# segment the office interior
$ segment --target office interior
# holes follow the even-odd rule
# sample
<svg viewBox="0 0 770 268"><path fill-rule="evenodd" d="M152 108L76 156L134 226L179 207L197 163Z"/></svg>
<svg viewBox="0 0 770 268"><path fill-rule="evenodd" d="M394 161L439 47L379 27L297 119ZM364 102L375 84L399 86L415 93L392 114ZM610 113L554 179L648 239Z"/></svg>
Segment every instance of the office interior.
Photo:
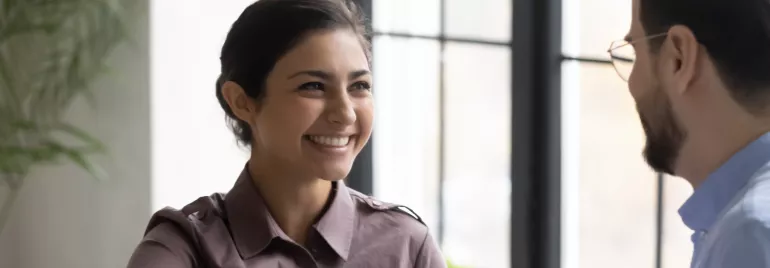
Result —
<svg viewBox="0 0 770 268"><path fill-rule="evenodd" d="M653 172L645 163L641 153L645 139L627 84L617 76L606 51L611 42L625 37L631 21L631 0L356 0L366 15L373 51L374 92L377 117L371 141L357 159L346 184L366 194L411 208L426 222L452 267L633 268L662 268L687 267L691 256L690 231L682 224L676 210L693 191L685 181ZM13 196L13 204L0 237L0 267L123 267L140 239L151 213L166 206L180 207L201 196L230 189L247 158L247 152L235 142L212 90L219 71L219 52L230 25L253 0L202 1L122 0L126 40L115 47L106 58L107 71L90 83L91 97L76 99L62 116L68 122L93 135L105 145L108 152L90 157L104 172L104 179L96 179L71 161L33 166L17 192L0 187L0 202Z"/></svg>

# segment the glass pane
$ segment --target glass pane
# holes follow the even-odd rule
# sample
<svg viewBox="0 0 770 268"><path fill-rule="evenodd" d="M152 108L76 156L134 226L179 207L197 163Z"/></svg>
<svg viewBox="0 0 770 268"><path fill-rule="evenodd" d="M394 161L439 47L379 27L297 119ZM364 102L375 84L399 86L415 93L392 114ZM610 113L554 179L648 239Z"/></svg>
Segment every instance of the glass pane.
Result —
<svg viewBox="0 0 770 268"><path fill-rule="evenodd" d="M511 53L507 47L460 44L450 43L445 46L445 101L446 108L445 133L445 237L444 248L446 256L458 264L473 267L509 267L510 189L511 123L511 86L510 71Z"/></svg>
<svg viewBox="0 0 770 268"><path fill-rule="evenodd" d="M681 206L693 192L692 186L682 178L666 176L664 179L663 238L662 268L668 268L689 267L693 250L693 246L690 238L693 232L683 223L678 213L678 211Z"/></svg>
<svg viewBox="0 0 770 268"><path fill-rule="evenodd" d="M575 42L577 46L571 51L564 51L573 56L576 54L581 56L602 57L608 57L606 52L612 41L623 39L628 32L630 27L632 10L632 0L583 0L579 1L565 1L564 12L563 30L565 35L575 37ZM572 38L565 38L565 44L571 42L567 40Z"/></svg>
<svg viewBox="0 0 770 268"><path fill-rule="evenodd" d="M419 35L438 36L440 28L440 0L373 0L373 27L376 32L385 32L406 33Z"/></svg>
<svg viewBox="0 0 770 268"><path fill-rule="evenodd" d="M374 169L374 185L375 195L384 200L408 206L417 212L426 222L432 231L437 230L438 214L439 111L438 69L439 59L439 45L438 41L384 37L375 37L374 42L374 69L375 80L374 90L376 105L375 131L373 137Z"/></svg>
<svg viewBox="0 0 770 268"><path fill-rule="evenodd" d="M632 268L654 267L655 251L657 182L656 175L645 163L641 154L645 139L633 100L628 92L626 84L613 71L612 66L573 62L565 64L564 98L563 103L574 103L563 114L573 114L564 118L565 125L578 123L578 137L571 142L577 142L578 152L565 162L577 162L578 178L565 177L564 179L576 179L578 183L564 182L566 192L578 192L578 205L571 208L578 210L577 249L568 249L578 251L580 267L605 268L623 267ZM568 143L564 147L576 146Z"/></svg>
<svg viewBox="0 0 770 268"><path fill-rule="evenodd" d="M512 0L446 0L446 34L451 37L458 37L507 42L511 40L512 12Z"/></svg>

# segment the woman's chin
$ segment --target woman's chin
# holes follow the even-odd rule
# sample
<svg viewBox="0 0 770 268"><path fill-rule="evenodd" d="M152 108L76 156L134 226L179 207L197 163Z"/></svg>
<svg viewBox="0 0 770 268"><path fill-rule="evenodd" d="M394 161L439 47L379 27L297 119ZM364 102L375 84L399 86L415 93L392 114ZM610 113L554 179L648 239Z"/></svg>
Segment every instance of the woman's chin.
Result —
<svg viewBox="0 0 770 268"><path fill-rule="evenodd" d="M338 181L346 178L350 172L352 165L327 165L315 168L315 177L325 180L330 181Z"/></svg>

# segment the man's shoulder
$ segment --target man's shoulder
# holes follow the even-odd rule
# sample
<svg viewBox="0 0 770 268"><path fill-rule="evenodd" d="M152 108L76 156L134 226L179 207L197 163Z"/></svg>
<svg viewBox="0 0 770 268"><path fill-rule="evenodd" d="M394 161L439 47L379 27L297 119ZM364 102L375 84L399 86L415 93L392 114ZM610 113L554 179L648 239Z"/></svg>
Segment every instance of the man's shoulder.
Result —
<svg viewBox="0 0 770 268"><path fill-rule="evenodd" d="M770 267L770 227L770 204L767 196L770 192L770 182L760 182L747 186L743 195L736 198L734 204L719 220L713 229L707 233L707 242L703 249L708 253L703 253L706 263L705 267Z"/></svg>
<svg viewBox="0 0 770 268"><path fill-rule="evenodd" d="M717 225L717 228L724 232L741 231L748 228L752 229L756 232L762 232L767 233L768 239L770 239L770 172L757 173L753 180L751 180L742 193L735 198L732 205L722 216Z"/></svg>
<svg viewBox="0 0 770 268"><path fill-rule="evenodd" d="M726 217L732 217L746 222L763 223L770 225L770 169L762 168L749 183L741 196L734 202L735 204Z"/></svg>

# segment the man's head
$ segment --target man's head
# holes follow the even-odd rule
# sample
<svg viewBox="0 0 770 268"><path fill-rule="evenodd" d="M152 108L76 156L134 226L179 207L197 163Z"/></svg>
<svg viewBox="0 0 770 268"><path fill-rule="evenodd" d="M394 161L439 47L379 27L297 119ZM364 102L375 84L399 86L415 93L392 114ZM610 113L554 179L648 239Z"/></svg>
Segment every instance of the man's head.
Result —
<svg viewBox="0 0 770 268"><path fill-rule="evenodd" d="M626 40L633 46L635 53L633 68L628 75L629 88L637 107L647 139L644 155L651 167L660 172L675 174L681 149L688 142L722 122L741 118L767 116L770 111L770 0L634 0L634 5L632 25Z"/></svg>

